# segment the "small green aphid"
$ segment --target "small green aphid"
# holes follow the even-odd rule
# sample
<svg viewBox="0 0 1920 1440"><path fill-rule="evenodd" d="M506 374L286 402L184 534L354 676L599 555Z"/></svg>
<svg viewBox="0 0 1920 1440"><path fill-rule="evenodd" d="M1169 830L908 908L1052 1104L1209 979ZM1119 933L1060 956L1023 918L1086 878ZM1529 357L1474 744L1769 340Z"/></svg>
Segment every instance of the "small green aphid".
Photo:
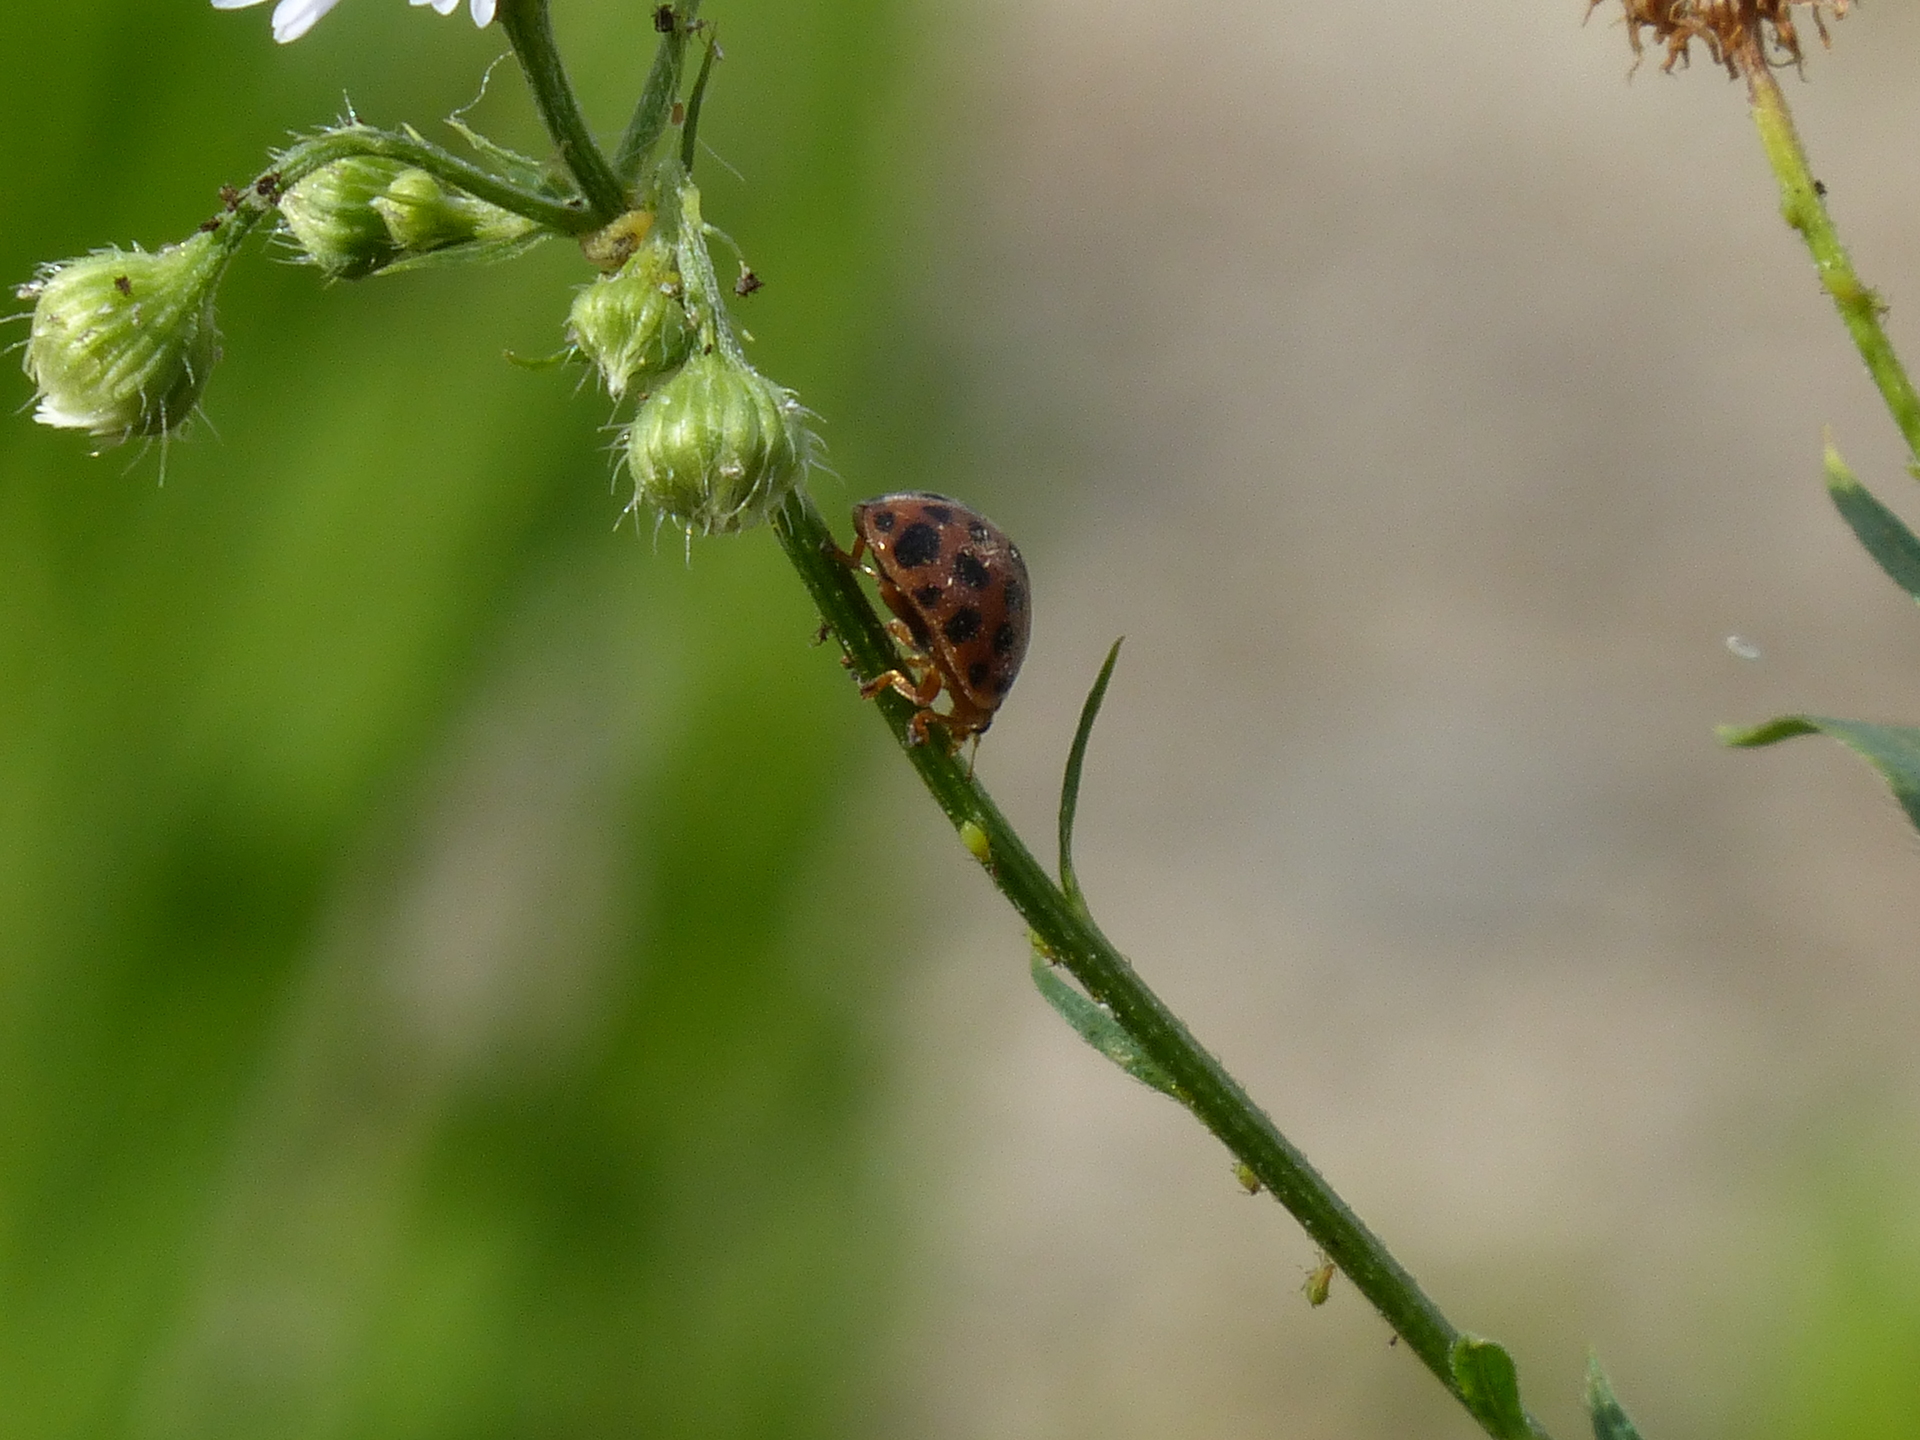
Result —
<svg viewBox="0 0 1920 1440"><path fill-rule="evenodd" d="M989 838L983 828L971 820L965 820L959 827L958 833L963 845L976 860L983 865L991 865L991 848Z"/></svg>
<svg viewBox="0 0 1920 1440"><path fill-rule="evenodd" d="M1250 1166L1245 1161L1237 1161L1234 1167L1234 1176L1247 1195L1258 1195L1263 1188L1261 1182Z"/></svg>
<svg viewBox="0 0 1920 1440"><path fill-rule="evenodd" d="M1333 1261L1322 1253L1320 1265L1307 1273L1302 1289L1311 1307L1318 1307L1326 1303L1329 1297L1331 1284L1337 1268Z"/></svg>

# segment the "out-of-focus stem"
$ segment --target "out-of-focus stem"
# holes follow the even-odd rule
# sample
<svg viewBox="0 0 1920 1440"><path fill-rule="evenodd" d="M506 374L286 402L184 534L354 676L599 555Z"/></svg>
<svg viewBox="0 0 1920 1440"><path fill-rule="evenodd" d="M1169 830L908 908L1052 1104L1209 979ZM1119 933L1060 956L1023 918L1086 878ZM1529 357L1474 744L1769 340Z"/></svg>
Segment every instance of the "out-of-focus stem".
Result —
<svg viewBox="0 0 1920 1440"><path fill-rule="evenodd" d="M1733 57L1747 80L1753 118L1770 164L1781 188L1783 218L1804 237L1822 284L1829 293L1872 378L1908 446L1913 465L1920 468L1920 400L1881 323L1885 304L1859 277L1830 217L1822 192L1812 174L1783 93L1756 37Z"/></svg>

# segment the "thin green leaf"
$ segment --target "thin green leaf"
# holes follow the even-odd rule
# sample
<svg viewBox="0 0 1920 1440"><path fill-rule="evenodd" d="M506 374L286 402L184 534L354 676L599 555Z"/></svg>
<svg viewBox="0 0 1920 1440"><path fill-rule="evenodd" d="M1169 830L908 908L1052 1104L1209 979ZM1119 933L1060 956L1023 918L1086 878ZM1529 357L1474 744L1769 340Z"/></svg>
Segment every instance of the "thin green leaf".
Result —
<svg viewBox="0 0 1920 1440"><path fill-rule="evenodd" d="M1838 511L1864 547L1886 573L1907 594L1920 602L1920 540L1904 522L1861 485L1830 442L1824 450L1828 492Z"/></svg>
<svg viewBox="0 0 1920 1440"><path fill-rule="evenodd" d="M704 97L714 63L721 53L710 28L707 34L705 54L686 103L681 140L681 166L684 171L691 175L697 150L697 132Z"/></svg>
<svg viewBox="0 0 1920 1440"><path fill-rule="evenodd" d="M1084 704L1063 777L1058 823L1059 871L1062 891L1071 905L1085 918L1088 910L1072 861L1072 838L1084 760L1093 725L1102 705L1124 637L1114 642Z"/></svg>
<svg viewBox="0 0 1920 1440"><path fill-rule="evenodd" d="M1888 726L1809 715L1787 715L1752 728L1720 727L1716 735L1726 745L1742 748L1755 748L1798 736L1819 733L1841 741L1881 773L1913 825L1920 829L1920 728Z"/></svg>
<svg viewBox="0 0 1920 1440"><path fill-rule="evenodd" d="M1595 1440L1641 1440L1640 1434L1614 1396L1610 1383L1596 1356L1590 1355L1587 1376L1586 1400Z"/></svg>
<svg viewBox="0 0 1920 1440"><path fill-rule="evenodd" d="M1031 968L1033 980L1041 995L1086 1042L1137 1080L1185 1105L1186 1096L1164 1070L1141 1050L1137 1043L1118 1025L1111 1013L1062 978L1045 952L1036 944Z"/></svg>
<svg viewBox="0 0 1920 1440"><path fill-rule="evenodd" d="M1501 1440L1532 1440L1534 1431L1519 1398L1516 1368L1509 1354L1498 1343L1464 1333L1453 1343L1449 1363L1464 1403L1489 1433Z"/></svg>
<svg viewBox="0 0 1920 1440"><path fill-rule="evenodd" d="M564 196L568 188L561 178L534 160L496 142L469 126L456 114L445 121L497 174L522 188L539 193ZM406 132L424 140L411 126L405 126Z"/></svg>
<svg viewBox="0 0 1920 1440"><path fill-rule="evenodd" d="M676 6L673 26L662 37L641 96L631 118L615 160L616 173L631 186L639 179L641 170L670 122L671 106L679 91L685 45L699 11L699 0L683 0Z"/></svg>

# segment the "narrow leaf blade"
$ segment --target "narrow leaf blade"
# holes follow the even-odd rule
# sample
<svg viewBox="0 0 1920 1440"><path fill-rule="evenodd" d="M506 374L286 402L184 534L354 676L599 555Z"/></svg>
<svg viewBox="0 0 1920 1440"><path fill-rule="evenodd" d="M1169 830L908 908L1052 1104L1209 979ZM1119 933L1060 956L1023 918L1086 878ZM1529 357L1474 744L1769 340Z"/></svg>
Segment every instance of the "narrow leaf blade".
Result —
<svg viewBox="0 0 1920 1440"><path fill-rule="evenodd" d="M1590 1356L1587 1377L1586 1400L1595 1440L1642 1440L1641 1435L1614 1396L1610 1383L1596 1356Z"/></svg>
<svg viewBox="0 0 1920 1440"><path fill-rule="evenodd" d="M1519 1398L1516 1368L1509 1354L1498 1343L1465 1333L1453 1345L1449 1363L1464 1403L1487 1432L1501 1440L1532 1440L1534 1431Z"/></svg>
<svg viewBox="0 0 1920 1440"><path fill-rule="evenodd" d="M1830 443L1824 452L1829 496L1863 547L1898 586L1916 601L1920 601L1920 538L1859 482Z"/></svg>
<svg viewBox="0 0 1920 1440"><path fill-rule="evenodd" d="M1114 642L1084 704L1064 772L1058 816L1058 845L1061 888L1070 903L1085 916L1087 909L1072 861L1072 838L1084 761L1092 730L1113 673L1124 636Z"/></svg>
<svg viewBox="0 0 1920 1440"><path fill-rule="evenodd" d="M1717 733L1722 742L1732 747L1753 748L1801 735L1822 733L1845 744L1882 775L1915 828L1920 829L1920 728L1882 725L1810 715L1787 715L1751 728L1721 727Z"/></svg>
<svg viewBox="0 0 1920 1440"><path fill-rule="evenodd" d="M1032 978L1041 995L1086 1042L1137 1080L1185 1105L1187 1099L1178 1086L1157 1063L1146 1055L1106 1009L1064 980L1044 953L1036 945L1032 963Z"/></svg>

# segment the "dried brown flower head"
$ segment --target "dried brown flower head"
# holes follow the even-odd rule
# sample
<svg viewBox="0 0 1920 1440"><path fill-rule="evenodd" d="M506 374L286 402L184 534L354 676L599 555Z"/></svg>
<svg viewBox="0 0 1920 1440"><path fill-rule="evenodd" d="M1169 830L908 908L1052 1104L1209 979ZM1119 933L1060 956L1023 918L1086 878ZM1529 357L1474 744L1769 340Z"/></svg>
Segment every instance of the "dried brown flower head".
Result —
<svg viewBox="0 0 1920 1440"><path fill-rule="evenodd" d="M1631 45L1637 57L1644 53L1640 30L1650 29L1667 54L1661 69L1671 72L1678 64L1690 63L1690 45L1697 39L1705 45L1713 60L1734 77L1753 64L1799 64L1802 58L1799 35L1790 12L1797 6L1807 11L1823 44L1831 44L1824 18L1829 12L1836 20L1846 15L1852 0L1622 0ZM1589 13L1604 1L1590 0Z"/></svg>

